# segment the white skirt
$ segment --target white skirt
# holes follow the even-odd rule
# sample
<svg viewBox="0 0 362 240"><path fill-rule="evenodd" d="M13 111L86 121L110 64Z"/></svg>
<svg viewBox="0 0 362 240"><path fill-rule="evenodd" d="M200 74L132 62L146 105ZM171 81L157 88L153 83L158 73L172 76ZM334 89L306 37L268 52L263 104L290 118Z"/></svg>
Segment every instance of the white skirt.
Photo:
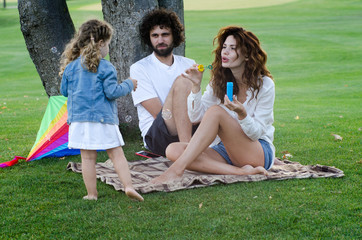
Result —
<svg viewBox="0 0 362 240"><path fill-rule="evenodd" d="M125 145L124 144L124 140L117 125L97 123L95 122L72 122L69 127L68 144L68 148L78 149L95 150L102 150L109 149Z"/></svg>

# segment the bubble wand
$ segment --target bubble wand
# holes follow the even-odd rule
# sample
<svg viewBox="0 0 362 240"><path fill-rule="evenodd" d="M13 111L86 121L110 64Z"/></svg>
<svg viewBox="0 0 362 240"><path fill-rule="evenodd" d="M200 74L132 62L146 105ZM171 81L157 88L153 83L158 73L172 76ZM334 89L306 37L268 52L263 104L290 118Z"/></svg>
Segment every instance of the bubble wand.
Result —
<svg viewBox="0 0 362 240"><path fill-rule="evenodd" d="M196 67L198 67L198 71L203 72L204 72L205 69L204 65L201 64ZM212 65L208 65L206 68L207 69L213 70L212 69Z"/></svg>

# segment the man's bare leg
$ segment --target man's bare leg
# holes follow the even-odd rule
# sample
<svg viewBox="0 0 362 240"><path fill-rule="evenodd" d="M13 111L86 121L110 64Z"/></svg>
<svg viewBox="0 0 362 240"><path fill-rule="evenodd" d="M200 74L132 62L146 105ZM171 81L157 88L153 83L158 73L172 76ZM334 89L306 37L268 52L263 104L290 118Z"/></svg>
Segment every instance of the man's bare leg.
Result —
<svg viewBox="0 0 362 240"><path fill-rule="evenodd" d="M192 124L189 119L187 112L187 98L190 93L192 87L191 82L187 79L181 76L179 76L175 81L167 97L163 106L162 111L166 112L164 119L168 130L171 135L178 135L180 142L189 142L191 138L192 134Z"/></svg>

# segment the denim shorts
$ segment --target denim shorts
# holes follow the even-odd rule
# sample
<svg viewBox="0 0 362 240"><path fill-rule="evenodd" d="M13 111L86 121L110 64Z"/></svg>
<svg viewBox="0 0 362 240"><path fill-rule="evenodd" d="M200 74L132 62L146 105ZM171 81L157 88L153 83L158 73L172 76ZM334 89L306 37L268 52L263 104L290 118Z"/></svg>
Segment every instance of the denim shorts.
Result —
<svg viewBox="0 0 362 240"><path fill-rule="evenodd" d="M161 110L148 131L145 136L145 141L148 149L154 153L158 154L159 155L165 156L165 151L168 145L174 142L179 142L179 140L178 135L171 135L169 132L162 116L162 110ZM195 132L199 124L197 124L192 126L192 135Z"/></svg>
<svg viewBox="0 0 362 240"><path fill-rule="evenodd" d="M257 140L259 141L263 149L264 153L264 167L266 170L270 169L273 159L273 155L272 150L268 142L262 139ZM221 141L220 143L212 147L212 149L213 149L219 153L225 160L228 164L233 165L234 165L228 155L223 143Z"/></svg>

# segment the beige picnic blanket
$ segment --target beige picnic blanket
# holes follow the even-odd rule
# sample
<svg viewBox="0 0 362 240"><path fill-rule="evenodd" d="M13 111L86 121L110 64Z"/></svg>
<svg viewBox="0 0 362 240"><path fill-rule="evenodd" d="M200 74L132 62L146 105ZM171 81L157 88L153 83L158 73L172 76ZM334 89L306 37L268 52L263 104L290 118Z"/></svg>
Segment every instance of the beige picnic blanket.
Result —
<svg viewBox="0 0 362 240"><path fill-rule="evenodd" d="M157 157L144 160L129 162L129 166L132 177L134 188L141 193L147 193L155 191L160 191L169 192L183 189L187 189L199 187L204 187L222 183L227 184L239 182L248 182L270 180L283 180L287 179L339 177L343 177L344 175L343 171L334 167L319 165L301 165L301 163L284 160L285 165L274 165L268 172L268 176L260 175L246 175L242 176L232 175L222 175L208 174L191 171L186 170L181 180L165 184L153 185L148 183L150 180L164 172L172 163L171 161L163 157ZM113 186L118 191L120 190L124 191L123 187L113 167L111 160L107 160L106 162L96 164L96 170L97 178L106 183ZM69 162L66 169L78 173L82 172L81 163Z"/></svg>

